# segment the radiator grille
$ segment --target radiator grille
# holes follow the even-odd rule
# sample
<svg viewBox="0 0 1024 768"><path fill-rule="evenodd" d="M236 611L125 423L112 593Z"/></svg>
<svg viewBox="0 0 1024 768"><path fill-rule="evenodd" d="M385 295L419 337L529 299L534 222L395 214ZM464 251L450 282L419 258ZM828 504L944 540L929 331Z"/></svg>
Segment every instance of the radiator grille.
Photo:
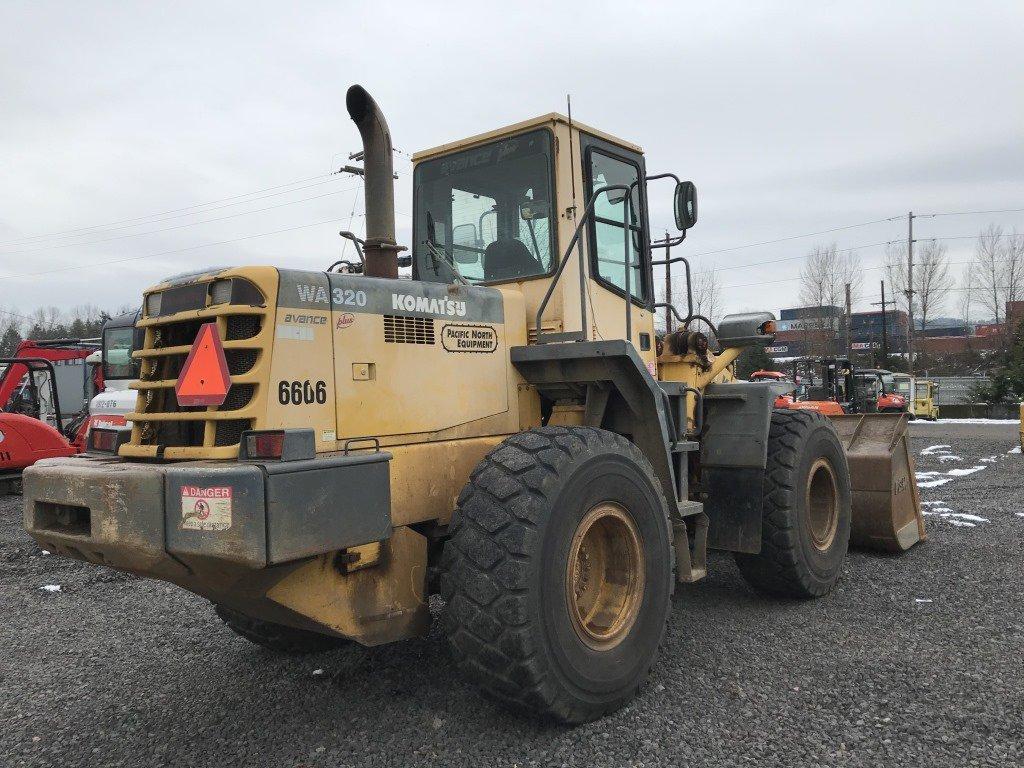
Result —
<svg viewBox="0 0 1024 768"><path fill-rule="evenodd" d="M384 315L384 339L386 343L401 343L431 345L435 343L435 336L434 319L430 318L413 317L398 315Z"/></svg>
<svg viewBox="0 0 1024 768"><path fill-rule="evenodd" d="M146 319L146 342L141 353L140 396L137 403L132 440L121 451L122 455L153 456L175 459L187 459L226 456L225 451L237 446L242 432L255 424L255 403L259 392L263 362L260 352L269 343L265 337L273 330L263 312L253 313L250 306L242 307L227 304L205 308L202 319L180 320L180 315ZM219 407L183 406L176 401L175 384L201 326L209 322L216 322L223 340L228 370L232 380L226 399Z"/></svg>

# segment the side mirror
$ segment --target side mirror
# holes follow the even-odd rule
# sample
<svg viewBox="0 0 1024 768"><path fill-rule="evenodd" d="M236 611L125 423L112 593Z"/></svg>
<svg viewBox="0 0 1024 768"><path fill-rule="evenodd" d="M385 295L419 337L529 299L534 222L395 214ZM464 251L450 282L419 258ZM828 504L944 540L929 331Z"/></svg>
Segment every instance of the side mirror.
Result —
<svg viewBox="0 0 1024 768"><path fill-rule="evenodd" d="M694 226L697 221L698 212L696 187L691 181L680 182L676 187L674 198L674 211L677 229L684 231Z"/></svg>

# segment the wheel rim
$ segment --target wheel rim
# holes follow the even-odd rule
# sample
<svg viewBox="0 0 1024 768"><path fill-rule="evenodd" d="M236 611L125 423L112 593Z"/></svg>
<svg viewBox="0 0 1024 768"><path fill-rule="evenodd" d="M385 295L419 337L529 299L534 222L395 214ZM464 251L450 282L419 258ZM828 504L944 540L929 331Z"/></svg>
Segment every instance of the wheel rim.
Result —
<svg viewBox="0 0 1024 768"><path fill-rule="evenodd" d="M585 644L597 650L607 650L618 645L631 629L639 612L644 590L645 564L640 534L632 517L622 506L609 502L602 502L590 510L581 521L571 542L566 577L566 596L570 615L576 633Z"/></svg>
<svg viewBox="0 0 1024 768"><path fill-rule="evenodd" d="M807 511L808 526L814 547L825 552L832 544L837 533L839 514L839 497L835 475L830 463L825 458L819 458L812 466L808 477L805 502Z"/></svg>

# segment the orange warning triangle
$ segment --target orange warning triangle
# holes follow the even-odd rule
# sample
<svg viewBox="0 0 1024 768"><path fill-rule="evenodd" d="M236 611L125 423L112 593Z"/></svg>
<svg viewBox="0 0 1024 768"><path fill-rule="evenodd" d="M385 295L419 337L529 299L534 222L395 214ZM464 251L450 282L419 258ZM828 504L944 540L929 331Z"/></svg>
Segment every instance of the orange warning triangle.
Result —
<svg viewBox="0 0 1024 768"><path fill-rule="evenodd" d="M215 322L202 324L175 386L176 397L179 405L192 406L219 406L225 401L230 385L230 378L223 347Z"/></svg>

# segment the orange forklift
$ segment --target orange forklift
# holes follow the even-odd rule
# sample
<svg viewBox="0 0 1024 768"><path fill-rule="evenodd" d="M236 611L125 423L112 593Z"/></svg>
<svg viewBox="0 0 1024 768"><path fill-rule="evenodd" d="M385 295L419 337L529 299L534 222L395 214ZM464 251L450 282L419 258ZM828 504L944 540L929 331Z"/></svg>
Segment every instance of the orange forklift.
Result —
<svg viewBox="0 0 1024 768"><path fill-rule="evenodd" d="M882 393L878 377L860 376L849 359L833 357L802 358L792 361L792 380L796 382L797 392L793 401L784 405L777 399L775 407L785 407L791 409L814 410L828 416L851 414L878 413L878 398Z"/></svg>

